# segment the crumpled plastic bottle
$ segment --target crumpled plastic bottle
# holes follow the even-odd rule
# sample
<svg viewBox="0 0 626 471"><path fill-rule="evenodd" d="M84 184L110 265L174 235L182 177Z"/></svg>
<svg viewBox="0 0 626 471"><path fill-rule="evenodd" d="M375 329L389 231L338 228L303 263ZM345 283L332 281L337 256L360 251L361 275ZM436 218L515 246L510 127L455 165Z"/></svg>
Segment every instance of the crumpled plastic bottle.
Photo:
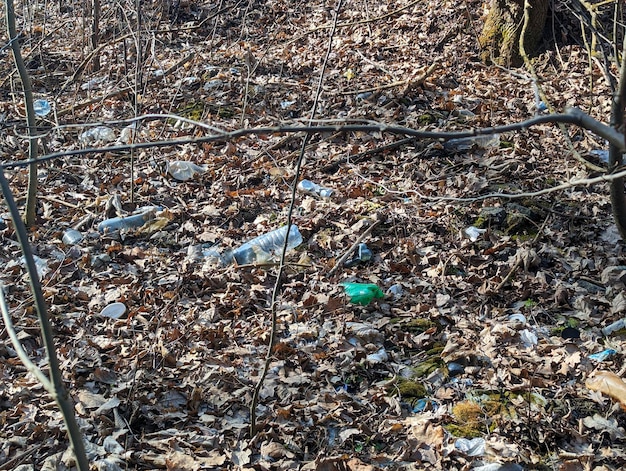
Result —
<svg viewBox="0 0 626 471"><path fill-rule="evenodd" d="M318 196L322 198L330 198L334 192L334 190L327 188L321 186L309 180L306 179L299 182L297 186L298 190L304 193Z"/></svg>
<svg viewBox="0 0 626 471"><path fill-rule="evenodd" d="M300 245L303 241L302 237L296 225L292 224L287 236L287 225L257 237L242 245L236 249L226 253L223 257L225 263L230 263L234 261L241 265L264 263L279 257L287 237L287 250L293 249Z"/></svg>
<svg viewBox="0 0 626 471"><path fill-rule="evenodd" d="M478 148L482 149L495 148L499 147L500 143L500 134L493 134L491 135L482 135L464 138L453 139L449 140L444 143L444 149L449 152L459 152L471 150L473 148Z"/></svg>
<svg viewBox="0 0 626 471"><path fill-rule="evenodd" d="M162 208L154 206L142 207L134 214L127 216L117 217L104 220L98 226L98 231L104 234L124 229L127 230L141 227L147 222L155 218L156 212L162 209Z"/></svg>

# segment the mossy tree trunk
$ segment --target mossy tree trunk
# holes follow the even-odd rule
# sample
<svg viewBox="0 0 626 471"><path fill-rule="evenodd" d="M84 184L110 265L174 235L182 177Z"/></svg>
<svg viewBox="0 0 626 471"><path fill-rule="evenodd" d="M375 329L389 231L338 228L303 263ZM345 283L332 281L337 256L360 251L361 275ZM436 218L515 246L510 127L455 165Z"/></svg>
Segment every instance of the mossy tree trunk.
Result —
<svg viewBox="0 0 626 471"><path fill-rule="evenodd" d="M487 63L492 62L500 65L517 67L523 64L523 60L519 50L519 42L525 21L525 0L491 0L491 6L479 40L482 48L481 58ZM527 25L524 36L524 47L526 54L531 54L537 47L542 37L547 15L549 0L526 0L528 4L528 12Z"/></svg>

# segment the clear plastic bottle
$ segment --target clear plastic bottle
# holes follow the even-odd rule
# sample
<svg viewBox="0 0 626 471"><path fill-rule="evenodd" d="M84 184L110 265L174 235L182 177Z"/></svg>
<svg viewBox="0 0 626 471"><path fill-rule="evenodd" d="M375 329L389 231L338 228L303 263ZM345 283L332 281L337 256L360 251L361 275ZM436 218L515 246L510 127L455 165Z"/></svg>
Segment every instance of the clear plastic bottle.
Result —
<svg viewBox="0 0 626 471"><path fill-rule="evenodd" d="M491 135L482 135L464 138L452 139L444 143L444 150L451 152L461 152L470 150L475 147L480 149L497 148L500 144L500 134L493 134Z"/></svg>
<svg viewBox="0 0 626 471"><path fill-rule="evenodd" d="M80 231L73 229L69 229L64 232L62 239L62 242L67 245L74 245L79 243L84 239L83 235Z"/></svg>
<svg viewBox="0 0 626 471"><path fill-rule="evenodd" d="M319 196L323 198L330 198L334 192L334 190L327 188L321 186L309 180L306 179L299 182L297 186L298 190L304 193Z"/></svg>
<svg viewBox="0 0 626 471"><path fill-rule="evenodd" d="M103 220L98 226L98 231L101 233L109 233L120 230L138 228L142 226L147 222L155 218L156 212L162 208L151 206L153 207L146 207L142 208L136 213L129 216L119 217Z"/></svg>
<svg viewBox="0 0 626 471"><path fill-rule="evenodd" d="M257 237L235 249L226 253L222 257L223 262L227 264L235 261L240 265L262 263L279 258L287 235L287 226L283 226L270 232ZM300 245L303 241L302 237L296 225L292 224L287 239L287 248L290 250Z"/></svg>

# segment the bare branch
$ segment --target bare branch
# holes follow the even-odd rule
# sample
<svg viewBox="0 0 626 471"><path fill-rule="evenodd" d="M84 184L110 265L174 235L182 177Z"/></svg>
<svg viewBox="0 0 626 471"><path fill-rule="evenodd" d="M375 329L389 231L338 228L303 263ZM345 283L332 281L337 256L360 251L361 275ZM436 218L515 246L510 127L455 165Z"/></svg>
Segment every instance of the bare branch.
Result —
<svg viewBox="0 0 626 471"><path fill-rule="evenodd" d="M176 118L186 122L191 122L198 126L212 130L215 134L202 137L148 142L91 148L77 149L48 154L37 158L39 162L75 155L98 154L110 152L121 152L154 147L169 147L187 144L197 144L209 142L222 142L249 135L304 133L308 134L327 133L374 132L409 136L420 139L447 140L500 133L524 131L533 126L551 123L563 123L575 125L588 130L605 139L622 152L626 152L626 144L623 135L617 131L575 108L568 108L565 113L537 116L522 122L500 126L481 128L464 131L445 132L437 131L425 131L404 127L369 121L365 124L351 124L343 120L322 120L317 122L327 124L297 126L293 125L239 129L232 131L221 131L202 123L183 118ZM152 120L161 119L165 116L172 120L172 115L150 114L127 120L107 121L101 124L129 123L144 120ZM0 168L25 167L35 161L29 160L7 162L0 165Z"/></svg>

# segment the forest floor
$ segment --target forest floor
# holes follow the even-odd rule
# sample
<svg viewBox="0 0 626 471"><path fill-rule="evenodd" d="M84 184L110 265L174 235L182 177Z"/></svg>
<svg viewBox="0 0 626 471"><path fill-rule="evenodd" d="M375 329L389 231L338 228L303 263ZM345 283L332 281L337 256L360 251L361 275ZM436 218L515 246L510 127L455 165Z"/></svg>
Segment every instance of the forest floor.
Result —
<svg viewBox="0 0 626 471"><path fill-rule="evenodd" d="M38 225L30 232L54 329L57 352L94 469L254 469L371 470L375 469L588 470L621 469L626 465L624 415L619 403L590 387L612 372L622 377L626 330L601 331L626 314L624 247L612 220L607 183L581 186L543 194L534 193L572 180L602 175L574 158L558 125L543 124L465 148L383 132L313 133L305 149L301 176L335 191L328 199L297 192L292 218L304 242L288 254L276 310L277 341L256 409L257 434L250 435L250 404L265 361L271 326L271 301L278 265L221 265L200 254L214 243L222 252L286 224L303 134L270 133L133 150L120 150L60 157L39 166ZM53 111L41 119L47 153L114 145L132 132L127 123L109 124L114 142L88 140L84 124L131 118L137 114L174 114L210 125L210 130L171 118L142 120L134 142L201 138L242 128L309 124L324 62L325 68L314 119L394 125L423 130L452 131L520 122L541 112L529 70L481 64L477 38L484 16L482 1L349 0L341 3L334 31L335 2L249 1L210 3L142 3L142 58L136 58L134 3L106 3L101 14L99 71L88 58L91 19L79 3L37 4L17 19L35 96L50 103ZM71 468L67 437L58 407L18 359L4 327L0 332L0 469L49 470ZM611 92L598 58L590 61L583 45L547 42L533 62L542 88L555 111L574 105L607 123ZM47 362L13 224L4 205L0 206L0 259L5 268L0 275L18 336L34 363L45 369ZM5 163L27 158L22 91L5 46L2 65L0 160ZM101 235L98 223L145 206L158 206L153 222L139 229ZM576 150L595 165L605 142L571 126L566 129ZM349 302L343 282L375 283L385 295L364 306ZM204 169L188 181L175 181L166 169L174 161L192 161ZM371 260L337 264L361 236L372 254ZM18 201L23 206L28 169L5 170ZM71 245L63 242L64 233L74 226L84 239ZM566 23L554 22L554 39L571 34ZM125 314L104 307L123 302Z"/></svg>

